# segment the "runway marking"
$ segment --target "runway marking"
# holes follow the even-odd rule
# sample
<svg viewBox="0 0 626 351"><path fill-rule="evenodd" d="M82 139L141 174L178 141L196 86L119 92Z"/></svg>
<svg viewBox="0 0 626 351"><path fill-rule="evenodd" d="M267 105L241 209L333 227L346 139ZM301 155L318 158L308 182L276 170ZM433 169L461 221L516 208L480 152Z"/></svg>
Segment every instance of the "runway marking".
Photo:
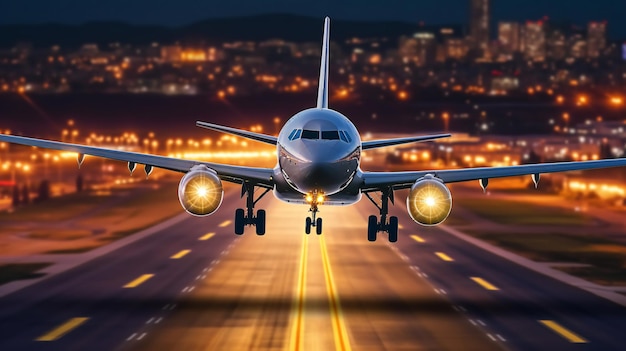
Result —
<svg viewBox="0 0 626 351"><path fill-rule="evenodd" d="M454 261L451 257L442 252L437 252L435 253L441 260L445 261L450 262Z"/></svg>
<svg viewBox="0 0 626 351"><path fill-rule="evenodd" d="M144 333L140 335L137 339L139 341L143 339L147 334L148 333Z"/></svg>
<svg viewBox="0 0 626 351"><path fill-rule="evenodd" d="M134 333L126 339L126 341L130 341L130 340L134 339L134 338L137 334L138 333Z"/></svg>
<svg viewBox="0 0 626 351"><path fill-rule="evenodd" d="M417 235L411 235L411 238L415 240L415 241L420 243L424 243L425 241L424 239Z"/></svg>
<svg viewBox="0 0 626 351"><path fill-rule="evenodd" d="M487 333L487 335L492 341L496 341L496 338L494 336L489 333Z"/></svg>
<svg viewBox="0 0 626 351"><path fill-rule="evenodd" d="M320 236L320 245L322 253L322 257L326 282L327 291L330 301L330 305L332 324L336 350L351 351L351 344L350 346L347 330L343 317L338 294L336 290L328 256L327 249L324 236Z"/></svg>
<svg viewBox="0 0 626 351"><path fill-rule="evenodd" d="M562 326L554 321L550 320L539 320L540 323L552 330L558 334L572 343L587 343L587 341L573 332Z"/></svg>
<svg viewBox="0 0 626 351"><path fill-rule="evenodd" d="M219 227L223 227L221 228L228 226L231 222L231 220L227 220L225 221L220 224L219 223Z"/></svg>
<svg viewBox="0 0 626 351"><path fill-rule="evenodd" d="M154 274L145 274L141 276L123 286L123 288L134 288L140 285L154 276Z"/></svg>
<svg viewBox="0 0 626 351"><path fill-rule="evenodd" d="M84 317L76 317L72 318L63 324L43 335L36 339L36 341L53 341L58 339L62 337L68 333L72 330L78 327L87 321L90 318Z"/></svg>
<svg viewBox="0 0 626 351"><path fill-rule="evenodd" d="M506 339L499 334L495 335L503 342L506 342Z"/></svg>
<svg viewBox="0 0 626 351"><path fill-rule="evenodd" d="M471 281L472 280L484 288L484 289L492 291L496 291L500 289L485 280L479 277L471 277Z"/></svg>
<svg viewBox="0 0 626 351"><path fill-rule="evenodd" d="M291 326L289 351L290 350L298 351L303 349L303 340L304 322L303 318L304 308L304 300L306 284L307 261L308 251L308 236L305 236L303 240L301 251L300 262L298 273L298 283L294 303L292 309L292 317L293 321Z"/></svg>
<svg viewBox="0 0 626 351"><path fill-rule="evenodd" d="M155 324L159 324L162 320L164 318L160 317L155 321Z"/></svg>
<svg viewBox="0 0 626 351"><path fill-rule="evenodd" d="M211 233L208 233L200 237L198 240L203 241L209 240L211 238L216 234L213 232L209 232Z"/></svg>
<svg viewBox="0 0 626 351"><path fill-rule="evenodd" d="M185 256L192 251L190 250L186 249L188 250L182 250L179 252L171 256L170 259L179 259Z"/></svg>

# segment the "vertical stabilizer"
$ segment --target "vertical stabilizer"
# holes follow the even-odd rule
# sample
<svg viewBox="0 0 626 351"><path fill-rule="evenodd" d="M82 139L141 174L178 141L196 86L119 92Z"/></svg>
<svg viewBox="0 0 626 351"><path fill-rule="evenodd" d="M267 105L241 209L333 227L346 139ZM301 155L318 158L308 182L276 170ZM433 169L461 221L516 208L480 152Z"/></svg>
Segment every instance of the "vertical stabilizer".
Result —
<svg viewBox="0 0 626 351"><path fill-rule="evenodd" d="M323 40L321 57L320 72L318 86L317 108L328 108L328 77L329 55L329 46L330 24L330 17L325 17Z"/></svg>

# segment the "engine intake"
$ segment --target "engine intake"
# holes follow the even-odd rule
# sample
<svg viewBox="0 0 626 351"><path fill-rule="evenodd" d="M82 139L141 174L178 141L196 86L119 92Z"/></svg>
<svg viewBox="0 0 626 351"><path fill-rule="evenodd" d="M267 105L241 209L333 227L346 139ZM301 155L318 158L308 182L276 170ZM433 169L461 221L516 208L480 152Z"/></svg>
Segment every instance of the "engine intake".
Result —
<svg viewBox="0 0 626 351"><path fill-rule="evenodd" d="M220 206L223 199L223 190L221 181L216 172L203 165L198 165L193 167L188 173L184 175L179 184L178 191L179 201L186 212L195 216L206 216L215 212Z"/></svg>
<svg viewBox="0 0 626 351"><path fill-rule="evenodd" d="M407 200L407 207L410 217L417 223L426 226L433 226L441 223L447 218L451 211L452 205L452 197L450 191L441 180L430 175L426 176L417 180L411 188Z"/></svg>

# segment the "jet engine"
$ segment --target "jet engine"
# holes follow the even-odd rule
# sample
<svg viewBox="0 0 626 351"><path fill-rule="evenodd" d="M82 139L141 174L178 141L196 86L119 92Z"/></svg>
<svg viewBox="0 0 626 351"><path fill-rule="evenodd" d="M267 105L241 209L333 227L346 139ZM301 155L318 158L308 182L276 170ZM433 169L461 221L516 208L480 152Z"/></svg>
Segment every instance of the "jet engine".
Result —
<svg viewBox="0 0 626 351"><path fill-rule="evenodd" d="M198 165L191 168L189 172L183 176L179 184L178 191L179 200L185 211L194 216L206 216L215 212L220 206L223 199L223 190L221 181L215 171L203 165Z"/></svg>
<svg viewBox="0 0 626 351"><path fill-rule="evenodd" d="M410 217L417 223L426 226L433 226L441 223L447 218L451 211L452 205L452 197L449 190L440 179L436 178L431 175L427 175L422 178L418 179L411 188L407 200L407 207Z"/></svg>

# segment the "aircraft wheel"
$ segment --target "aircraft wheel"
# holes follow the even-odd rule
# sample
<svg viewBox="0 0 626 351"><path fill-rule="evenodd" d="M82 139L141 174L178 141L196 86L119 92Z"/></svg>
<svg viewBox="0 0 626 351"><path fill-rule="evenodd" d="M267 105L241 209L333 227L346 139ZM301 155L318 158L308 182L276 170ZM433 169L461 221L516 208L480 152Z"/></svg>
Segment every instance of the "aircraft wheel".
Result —
<svg viewBox="0 0 626 351"><path fill-rule="evenodd" d="M398 218L395 216L391 216L389 219L389 224L388 228L389 240L391 242L397 242L398 238Z"/></svg>
<svg viewBox="0 0 626 351"><path fill-rule="evenodd" d="M236 209L235 214L234 228L235 234L240 235L244 234L244 224L245 226L244 219L244 213L245 215L244 209L239 208L241 209Z"/></svg>
<svg viewBox="0 0 626 351"><path fill-rule="evenodd" d="M321 235L322 233L322 218L317 218L316 223L316 233L317 235Z"/></svg>
<svg viewBox="0 0 626 351"><path fill-rule="evenodd" d="M310 234L312 225L312 221L310 217L307 217L306 219L305 232L306 234Z"/></svg>
<svg viewBox="0 0 626 351"><path fill-rule="evenodd" d="M376 241L377 234L378 228L378 224L377 217L373 215L368 217L368 241L372 242Z"/></svg>
<svg viewBox="0 0 626 351"><path fill-rule="evenodd" d="M257 211L256 226L256 234L259 235L263 235L265 234L266 224L266 211L261 209Z"/></svg>

